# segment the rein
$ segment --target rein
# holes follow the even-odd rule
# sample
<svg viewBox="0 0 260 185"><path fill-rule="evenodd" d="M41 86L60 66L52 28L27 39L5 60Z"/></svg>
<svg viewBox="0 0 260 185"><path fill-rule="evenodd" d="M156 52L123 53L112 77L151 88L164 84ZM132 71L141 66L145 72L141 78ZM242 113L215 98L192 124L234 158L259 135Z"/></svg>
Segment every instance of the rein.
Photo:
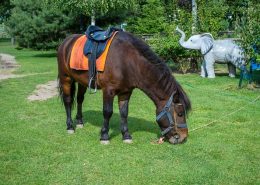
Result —
<svg viewBox="0 0 260 185"><path fill-rule="evenodd" d="M168 124L169 123L167 128L161 132L161 135L164 136L167 134L174 128L175 123L174 119L175 121L174 115L171 114L171 105L172 103L175 104L171 101L173 101L173 92L166 104L162 110L158 115L156 118L157 123L162 117L166 115L168 120ZM177 127L180 128L187 128L187 124L185 123L181 124L177 124ZM174 111L174 107L173 105L173 109Z"/></svg>

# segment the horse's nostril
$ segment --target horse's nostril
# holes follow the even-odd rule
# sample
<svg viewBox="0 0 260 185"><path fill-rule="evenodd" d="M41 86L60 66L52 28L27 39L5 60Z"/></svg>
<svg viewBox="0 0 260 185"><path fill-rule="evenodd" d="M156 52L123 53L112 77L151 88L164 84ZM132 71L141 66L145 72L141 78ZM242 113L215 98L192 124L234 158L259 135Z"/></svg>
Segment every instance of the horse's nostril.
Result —
<svg viewBox="0 0 260 185"><path fill-rule="evenodd" d="M175 135L174 136L175 139L179 139L181 137L177 134Z"/></svg>
<svg viewBox="0 0 260 185"><path fill-rule="evenodd" d="M180 117L182 117L184 115L181 113L176 114Z"/></svg>

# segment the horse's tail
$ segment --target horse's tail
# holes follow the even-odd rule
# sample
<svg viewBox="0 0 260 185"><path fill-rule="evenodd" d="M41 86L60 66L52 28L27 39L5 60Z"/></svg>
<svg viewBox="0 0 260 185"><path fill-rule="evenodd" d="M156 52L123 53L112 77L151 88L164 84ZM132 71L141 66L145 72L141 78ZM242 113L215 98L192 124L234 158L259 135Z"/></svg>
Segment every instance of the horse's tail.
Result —
<svg viewBox="0 0 260 185"><path fill-rule="evenodd" d="M64 100L63 85L62 87L61 81L59 75L58 75L57 79L58 83L58 87L59 97L60 98L62 103L64 104L65 103ZM71 84L70 92L71 98L71 104L74 105L75 99L76 95L75 97L76 91L76 85L74 80ZM72 108L74 107L73 105Z"/></svg>
<svg viewBox="0 0 260 185"><path fill-rule="evenodd" d="M68 67L66 67L69 56L70 50L72 49L71 44L72 43L73 43L76 38L77 37L69 37L64 40L64 42L59 46L58 51L58 55L57 59L58 65L58 75L57 79L58 81L58 85L59 97L60 97L63 104L65 103L64 88L67 84L63 84L63 81L67 81L63 78L65 78L69 77L69 74L67 74L66 69ZM70 96L71 100L71 105L73 105L75 97L76 89L75 81L71 78L71 81L69 89ZM67 86L66 88L68 88Z"/></svg>

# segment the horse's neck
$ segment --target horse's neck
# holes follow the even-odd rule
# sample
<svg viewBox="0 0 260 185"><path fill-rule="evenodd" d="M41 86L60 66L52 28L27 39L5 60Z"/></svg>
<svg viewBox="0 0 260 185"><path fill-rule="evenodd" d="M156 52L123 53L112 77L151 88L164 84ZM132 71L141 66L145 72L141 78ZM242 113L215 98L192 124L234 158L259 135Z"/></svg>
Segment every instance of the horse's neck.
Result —
<svg viewBox="0 0 260 185"><path fill-rule="evenodd" d="M154 103L155 104L157 109L162 109L170 97L171 93L173 87L171 86L173 85L172 78L165 76L163 78L163 80L160 80L160 76L161 77L159 69L155 70L153 70L155 69L149 70L149 68L151 69L151 67L151 65L145 73L144 73L140 75L139 83L138 84L138 88L142 90ZM149 64L154 66L152 66L153 67L158 67L153 64ZM153 71L158 71L156 72Z"/></svg>

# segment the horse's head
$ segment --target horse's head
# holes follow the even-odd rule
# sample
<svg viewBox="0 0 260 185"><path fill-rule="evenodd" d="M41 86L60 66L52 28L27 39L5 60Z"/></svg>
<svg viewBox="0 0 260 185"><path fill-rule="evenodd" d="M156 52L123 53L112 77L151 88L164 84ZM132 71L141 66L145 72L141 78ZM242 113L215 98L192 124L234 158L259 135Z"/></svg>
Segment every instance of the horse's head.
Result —
<svg viewBox="0 0 260 185"><path fill-rule="evenodd" d="M185 109L183 105L179 103L173 103L172 100L172 95L171 97L168 101L164 107L161 112L159 112L156 119L162 131L161 133L164 138L169 140L168 141L172 144L179 144L185 142L188 136L188 129L186 121L186 113Z"/></svg>

